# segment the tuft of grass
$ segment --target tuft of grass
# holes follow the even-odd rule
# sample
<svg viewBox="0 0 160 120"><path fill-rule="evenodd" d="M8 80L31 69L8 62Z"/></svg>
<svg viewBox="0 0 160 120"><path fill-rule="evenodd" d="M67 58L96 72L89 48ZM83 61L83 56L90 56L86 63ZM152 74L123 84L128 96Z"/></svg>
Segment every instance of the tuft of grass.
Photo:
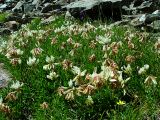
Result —
<svg viewBox="0 0 160 120"><path fill-rule="evenodd" d="M9 15L9 13L5 13L7 12L3 13L0 13L0 22L2 22L2 23L6 21L6 20Z"/></svg>

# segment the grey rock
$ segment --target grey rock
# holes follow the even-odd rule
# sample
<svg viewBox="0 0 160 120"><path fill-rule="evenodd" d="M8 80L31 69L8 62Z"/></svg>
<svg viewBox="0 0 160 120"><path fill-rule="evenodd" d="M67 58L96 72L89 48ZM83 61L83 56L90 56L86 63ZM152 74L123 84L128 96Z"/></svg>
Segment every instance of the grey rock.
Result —
<svg viewBox="0 0 160 120"><path fill-rule="evenodd" d="M3 88L7 86L9 79L10 81L10 76L11 76L8 71L7 71L3 68L3 64L1 62L0 65L0 88Z"/></svg>
<svg viewBox="0 0 160 120"><path fill-rule="evenodd" d="M11 34L12 31L10 29L6 28L1 28L0 33L0 35L7 35Z"/></svg>
<svg viewBox="0 0 160 120"><path fill-rule="evenodd" d="M23 11L24 13L28 13L33 11L36 5L32 5L31 3L24 3L23 6ZM36 10L38 7L37 5L37 7Z"/></svg>
<svg viewBox="0 0 160 120"><path fill-rule="evenodd" d="M144 22L145 24L149 24L156 20L160 20L160 14L148 14L148 16L147 14Z"/></svg>
<svg viewBox="0 0 160 120"><path fill-rule="evenodd" d="M57 10L55 9L60 9L62 7L59 5L55 5L52 3L45 3L44 6L41 11L42 13L46 13L50 11Z"/></svg>
<svg viewBox="0 0 160 120"><path fill-rule="evenodd" d="M90 1L86 0L78 0L80 1L72 2L69 4L62 7L64 9L66 9L70 11L71 15L75 17L76 18L84 19L83 18L83 17L88 16L89 16L89 17L94 19L95 18L101 17L102 18L106 17L110 17L114 18L118 20L121 19L121 4L122 0L88 0Z"/></svg>
<svg viewBox="0 0 160 120"><path fill-rule="evenodd" d="M37 10L40 5L41 1L39 0L33 0L32 5L34 5Z"/></svg>
<svg viewBox="0 0 160 120"><path fill-rule="evenodd" d="M4 9L7 8L7 4L2 4L1 6L0 4L0 9Z"/></svg>
<svg viewBox="0 0 160 120"><path fill-rule="evenodd" d="M18 22L14 21L8 21L10 22L6 22L5 25L8 29L14 30L18 30L18 29L20 25Z"/></svg>
<svg viewBox="0 0 160 120"><path fill-rule="evenodd" d="M53 4L51 3L47 3L45 4L44 5L44 6L41 11L42 13L46 13L53 10L52 7L53 9Z"/></svg>
<svg viewBox="0 0 160 120"><path fill-rule="evenodd" d="M22 5L26 2L22 1L19 1L16 5L12 10L13 11L22 9Z"/></svg>
<svg viewBox="0 0 160 120"><path fill-rule="evenodd" d="M57 4L63 6L68 4L72 2L77 2L79 0L56 0L54 1L56 5Z"/></svg>
<svg viewBox="0 0 160 120"><path fill-rule="evenodd" d="M143 21L139 21L139 20L138 16L137 18L132 19L129 24L135 27L140 27L144 26L144 22Z"/></svg>
<svg viewBox="0 0 160 120"><path fill-rule="evenodd" d="M122 9L124 9L126 11L130 12L130 14L133 13L134 15L135 11L137 13L138 12L139 13L143 11L144 12L153 11L154 7L153 9L153 2L149 1L137 0L135 0L132 2L131 3L128 7L124 5L123 5Z"/></svg>
<svg viewBox="0 0 160 120"><path fill-rule="evenodd" d="M48 17L48 18L41 21L41 23L45 25L48 24L49 24L55 20L55 16L52 16Z"/></svg>
<svg viewBox="0 0 160 120"><path fill-rule="evenodd" d="M111 3L123 1L121 0L88 0L90 1L86 0L81 0L79 1L73 2L63 7L64 8L70 9L75 8L84 8L84 10L87 10L93 8L95 6L101 4L99 3L109 2L113 2Z"/></svg>
<svg viewBox="0 0 160 120"><path fill-rule="evenodd" d="M6 3L10 3L16 1L14 0L5 0Z"/></svg>

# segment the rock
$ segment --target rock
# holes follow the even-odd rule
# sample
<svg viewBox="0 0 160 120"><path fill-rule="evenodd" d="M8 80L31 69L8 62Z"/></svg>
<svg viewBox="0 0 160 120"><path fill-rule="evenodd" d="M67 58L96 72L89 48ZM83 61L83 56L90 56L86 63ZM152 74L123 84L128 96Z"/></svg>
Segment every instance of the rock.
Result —
<svg viewBox="0 0 160 120"><path fill-rule="evenodd" d="M22 21L22 17L21 16L23 15L15 14L17 13L13 14L15 13L11 14L12 15L8 16L6 21L17 21L21 23L20 21Z"/></svg>
<svg viewBox="0 0 160 120"><path fill-rule="evenodd" d="M32 5L31 3L24 3L23 6L23 13L26 13L33 12L34 9L36 5ZM38 9L38 6L37 7Z"/></svg>
<svg viewBox="0 0 160 120"><path fill-rule="evenodd" d="M51 3L45 3L44 6L41 11L42 13L46 13L50 11L52 11L56 9L61 9L61 6L59 5L55 5Z"/></svg>
<svg viewBox="0 0 160 120"><path fill-rule="evenodd" d="M63 6L69 4L69 3L79 1L77 0L55 0L55 4Z"/></svg>
<svg viewBox="0 0 160 120"><path fill-rule="evenodd" d="M88 16L93 19L95 19L99 17L103 18L106 17L112 17L112 18L117 20L121 19L121 4L122 0L88 0L90 1L86 0L79 0L81 1L72 2L69 4L62 7L63 8L64 8L70 11L71 15L75 17L76 18L82 18L86 16Z"/></svg>
<svg viewBox="0 0 160 120"><path fill-rule="evenodd" d="M14 21L8 21L10 22L6 22L5 25L6 27L12 30L18 30L18 29L20 26L18 22Z"/></svg>
<svg viewBox="0 0 160 120"><path fill-rule="evenodd" d="M44 4L44 6L41 11L43 13L47 13L48 11L52 11L53 9L53 4L49 3L45 3L47 4Z"/></svg>
<svg viewBox="0 0 160 120"><path fill-rule="evenodd" d="M20 24L24 24L29 22L36 17L33 16L35 15L33 14L26 14L18 13L14 13L12 14L8 17L6 21L15 21L19 23ZM32 15L33 17L31 17Z"/></svg>
<svg viewBox="0 0 160 120"><path fill-rule="evenodd" d="M14 0L5 0L6 3L10 3L16 1Z"/></svg>
<svg viewBox="0 0 160 120"><path fill-rule="evenodd" d="M126 19L124 20L128 19L126 20L132 20L136 18L140 18L143 14L138 14L136 15L122 15L122 19Z"/></svg>
<svg viewBox="0 0 160 120"><path fill-rule="evenodd" d="M0 28L4 27L4 23L2 22L0 22Z"/></svg>
<svg viewBox="0 0 160 120"><path fill-rule="evenodd" d="M128 24L129 20L121 20L123 21L118 21L113 23L108 26L108 28L111 28L115 26L124 25Z"/></svg>
<svg viewBox="0 0 160 120"><path fill-rule="evenodd" d="M11 30L7 28L1 28L0 31L0 35L10 35L11 34Z"/></svg>
<svg viewBox="0 0 160 120"><path fill-rule="evenodd" d="M41 23L45 25L48 24L49 24L55 20L55 16L50 16L50 17L41 21Z"/></svg>
<svg viewBox="0 0 160 120"><path fill-rule="evenodd" d="M144 14L143 14L138 17L138 16L131 21L131 25L136 26L145 26L154 22L155 21L160 20L160 11L158 10L155 11L151 14L146 14L148 13Z"/></svg>
<svg viewBox="0 0 160 120"><path fill-rule="evenodd" d="M22 6L24 3L24 1L19 1L16 5L16 6L11 10L15 12L17 10L21 10L22 12Z"/></svg>
<svg viewBox="0 0 160 120"><path fill-rule="evenodd" d="M119 2L123 0L89 0L91 1L85 0L81 0L79 1L73 2L63 7L64 8L70 9L77 8L82 8L83 10L87 10L91 9L95 6L101 4L99 3L112 2L110 3Z"/></svg>
<svg viewBox="0 0 160 120"><path fill-rule="evenodd" d="M32 5L34 5L37 10L41 2L40 0L33 0Z"/></svg>
<svg viewBox="0 0 160 120"><path fill-rule="evenodd" d="M4 9L7 8L7 4L2 4L4 5L0 5L0 9Z"/></svg>
<svg viewBox="0 0 160 120"><path fill-rule="evenodd" d="M47 3L51 3L53 1L51 0L43 0L42 3L43 4Z"/></svg>
<svg viewBox="0 0 160 120"><path fill-rule="evenodd" d="M139 18L133 18L135 19L131 20L129 24L135 27L141 27L145 24L143 23L145 22L139 21Z"/></svg>
<svg viewBox="0 0 160 120"><path fill-rule="evenodd" d="M138 0L134 0L128 7L124 5L123 4L122 10L123 8L126 12L127 10L127 13L134 14L142 12L144 13L145 12L149 13L147 12L151 11L149 12L154 11L155 8L153 6L153 2L149 1Z"/></svg>
<svg viewBox="0 0 160 120"><path fill-rule="evenodd" d="M146 17L144 21L145 24L149 24L156 20L160 20L160 14L149 14L147 15L146 16Z"/></svg>
<svg viewBox="0 0 160 120"><path fill-rule="evenodd" d="M3 88L7 86L8 82L10 79L10 75L8 71L7 71L3 68L3 64L1 62L0 64L0 88Z"/></svg>

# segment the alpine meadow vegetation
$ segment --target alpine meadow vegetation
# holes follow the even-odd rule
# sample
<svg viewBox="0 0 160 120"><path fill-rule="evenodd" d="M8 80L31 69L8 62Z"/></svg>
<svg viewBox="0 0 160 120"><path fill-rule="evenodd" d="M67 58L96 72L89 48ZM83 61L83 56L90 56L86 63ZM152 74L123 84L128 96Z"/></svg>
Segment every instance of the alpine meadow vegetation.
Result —
<svg viewBox="0 0 160 120"><path fill-rule="evenodd" d="M21 29L8 36L0 37L0 62L4 63L6 68L12 75L11 79L7 87L0 89L0 119L23 120L27 119L34 120L70 120L74 119L83 120L100 120L104 119L123 120L156 119L160 117L160 81L159 83L160 77L160 38L153 39L149 33L145 32L141 32L129 26L118 26L110 27L107 23L103 23L96 21L92 21L88 20L83 22L66 18L63 16L55 16L54 21L48 24L43 24L43 20L39 19L34 19L30 24L22 25Z"/></svg>

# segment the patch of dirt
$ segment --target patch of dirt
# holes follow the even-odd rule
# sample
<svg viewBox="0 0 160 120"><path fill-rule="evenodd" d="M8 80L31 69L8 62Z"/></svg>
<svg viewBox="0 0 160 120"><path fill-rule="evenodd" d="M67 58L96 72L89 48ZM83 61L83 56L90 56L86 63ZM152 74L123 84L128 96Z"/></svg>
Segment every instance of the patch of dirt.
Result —
<svg viewBox="0 0 160 120"><path fill-rule="evenodd" d="M4 64L2 63L0 63L0 88L3 88L7 86L9 79L10 81L10 76L11 76L8 71L3 68Z"/></svg>

